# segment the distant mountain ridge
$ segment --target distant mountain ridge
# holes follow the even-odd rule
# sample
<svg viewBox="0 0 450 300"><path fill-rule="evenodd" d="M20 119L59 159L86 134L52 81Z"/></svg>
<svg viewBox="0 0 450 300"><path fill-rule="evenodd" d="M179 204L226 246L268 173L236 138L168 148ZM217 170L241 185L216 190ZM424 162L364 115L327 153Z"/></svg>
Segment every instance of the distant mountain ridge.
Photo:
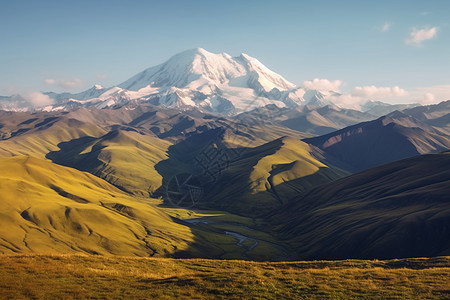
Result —
<svg viewBox="0 0 450 300"><path fill-rule="evenodd" d="M434 127L402 112L396 111L372 121L364 122L344 128L322 136L305 139L304 141L318 148L321 156L322 154L332 163L342 168L351 172L359 172L386 163L418 155L438 152L450 149L450 137L444 129Z"/></svg>
<svg viewBox="0 0 450 300"><path fill-rule="evenodd" d="M322 106L330 103L325 100L327 95L337 95L338 92L310 90L299 87L269 69L256 59L246 54L233 57L225 53L215 54L200 48L195 48L175 55L162 64L146 69L120 84L109 88L97 85L85 91L74 94L49 92L45 94L55 100L54 104L43 109L49 110L70 109L78 107L113 108L129 105L133 106L142 102L174 108L183 109L195 107L203 111L212 112L227 115L231 115L272 104L282 107L296 107L300 105L309 104ZM27 102L19 96L0 99L1 108L8 110L27 110Z"/></svg>
<svg viewBox="0 0 450 300"><path fill-rule="evenodd" d="M159 105L180 110L192 109L229 116L246 112L269 105L275 105L280 108L295 108L307 105L317 107L336 106L333 99L342 95L339 91L323 89L312 89L296 85L268 68L257 59L243 53L238 56L233 57L226 53L211 53L202 48L195 48L176 54L163 63L146 69L118 85L107 87L97 84L87 90L77 93L68 93L43 92L44 96L48 96L44 104L33 103L27 95L16 94L9 96L0 96L0 109L9 111L62 110L70 110L81 107L110 108L128 107L132 109L141 104ZM421 105L417 103L411 104L390 104L368 99L366 103L361 105L359 111L378 117L396 110L410 109ZM46 103L53 100L52 104Z"/></svg>

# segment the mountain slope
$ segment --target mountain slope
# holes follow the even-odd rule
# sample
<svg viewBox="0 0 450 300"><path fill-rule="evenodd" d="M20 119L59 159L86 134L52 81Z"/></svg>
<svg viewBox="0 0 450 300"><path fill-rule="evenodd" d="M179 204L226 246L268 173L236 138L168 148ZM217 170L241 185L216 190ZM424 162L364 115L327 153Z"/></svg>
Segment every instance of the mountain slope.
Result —
<svg viewBox="0 0 450 300"><path fill-rule="evenodd" d="M247 123L252 124L261 123L263 121L269 124L276 124L298 131L313 135L323 135L358 123L375 119L376 117L370 114L350 109L345 109L332 105L317 106L313 105L306 105L293 108L279 108L273 105L268 105L261 108L257 108L251 111L242 113L233 118L246 120Z"/></svg>
<svg viewBox="0 0 450 300"><path fill-rule="evenodd" d="M281 124L289 128L300 131L319 135L326 134L345 127L365 121L373 120L375 118L373 115L349 109L344 109L331 105L327 105L322 107L310 107L308 106L289 111L286 115L286 120L281 121Z"/></svg>
<svg viewBox="0 0 450 300"><path fill-rule="evenodd" d="M297 105L302 101L301 92L297 96L297 88L281 76L271 71L256 59L244 54L234 58L225 53L213 54L201 48L197 48L177 54L164 63L144 70L116 87L107 90L96 97L84 97L85 102L78 102L84 105L89 103L98 107L108 107L114 105L122 105L132 100L144 101L154 104L185 109L191 107L196 107L204 110L228 114L238 111L247 110L251 107L263 106L269 103L275 103L280 106Z"/></svg>
<svg viewBox="0 0 450 300"><path fill-rule="evenodd" d="M419 120L423 122L441 129L445 130L446 134L450 135L450 100L442 102L438 104L423 106L416 107L402 111L406 114L410 115Z"/></svg>
<svg viewBox="0 0 450 300"><path fill-rule="evenodd" d="M289 199L310 189L315 186L332 181L347 175L345 171L325 165L311 156L309 146L302 141L292 138L284 137L254 148L244 150L240 156L233 161L230 165L212 185L211 191L205 196L209 204L214 203L214 207L246 215L257 216L284 205Z"/></svg>
<svg viewBox="0 0 450 300"><path fill-rule="evenodd" d="M99 138L93 138L87 137L57 144L60 150L48 153L45 157L52 161L61 165L73 167L79 170L87 171L109 182L134 195L147 196L153 192L162 185L162 176L155 170L154 166L162 160L167 159L166 152L171 143L150 135L141 134L135 131L113 130Z"/></svg>
<svg viewBox="0 0 450 300"><path fill-rule="evenodd" d="M385 163L421 154L432 153L450 149L450 138L438 130L409 116L399 112L395 112L373 121L365 122L351 126L345 128L323 136L306 139L304 141L318 148L318 152L322 155L330 162L344 169L354 172L361 171Z"/></svg>
<svg viewBox="0 0 450 300"><path fill-rule="evenodd" d="M148 256L153 255L162 256L190 246L193 236L189 228L173 222L171 218L157 208L137 201L106 182L92 175L30 157L0 158L0 167L2 171L0 175L0 218L2 226L0 228L0 253L19 252L49 252L68 253L79 252L88 253Z"/></svg>
<svg viewBox="0 0 450 300"><path fill-rule="evenodd" d="M206 138L200 142L206 145L213 139L223 134L226 147L238 147L243 145L254 147L288 134L296 138L305 138L303 134L278 125L256 124L249 126L243 122L194 111L181 112L176 110L149 105L136 107L132 110L124 108L118 109L107 109L81 108L67 112L49 112L23 113L3 112L4 117L0 121L0 131L4 137L0 142L0 157L23 155L49 159L53 162L97 175L118 187L135 195L148 196L164 185L163 180L187 169L191 170L195 169L194 161L185 158L186 147L176 151L172 151L175 144L196 136L201 137L204 132ZM167 160L172 162L156 170L156 165ZM193 155L201 150L197 141Z"/></svg>
<svg viewBox="0 0 450 300"><path fill-rule="evenodd" d="M16 119L17 113L13 113L6 118L0 121L0 123L9 122L12 120L21 120L21 123L13 127L3 128L3 139L0 139L0 157L21 155L32 156L39 158L44 158L47 153L58 150L58 144L87 136L98 137L105 134L106 130L102 127L90 122L83 122L60 113L49 113L43 112L34 114L24 113L18 113L20 117Z"/></svg>
<svg viewBox="0 0 450 300"><path fill-rule="evenodd" d="M372 115L379 117L386 115L397 110L401 111L420 106L421 105L417 103L407 104L390 104L379 101L368 101L363 105L361 106L361 110Z"/></svg>
<svg viewBox="0 0 450 300"><path fill-rule="evenodd" d="M450 255L450 242L448 238L450 231L450 152L439 154L424 155L388 164L317 187L305 195L297 197L272 217L272 221L278 225L277 231L292 242L300 258L309 259L379 258L415 257L445 255Z"/></svg>

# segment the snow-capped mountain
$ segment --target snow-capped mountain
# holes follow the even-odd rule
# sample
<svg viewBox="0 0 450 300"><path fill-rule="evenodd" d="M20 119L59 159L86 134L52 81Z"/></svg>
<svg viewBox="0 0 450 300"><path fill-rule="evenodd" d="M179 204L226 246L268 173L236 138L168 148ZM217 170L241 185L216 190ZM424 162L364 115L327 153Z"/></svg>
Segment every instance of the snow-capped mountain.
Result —
<svg viewBox="0 0 450 300"><path fill-rule="evenodd" d="M46 93L44 93L57 101L63 101L68 99L81 100L85 100L98 97L107 90L102 86L98 84L96 84L91 88L87 90L80 93L75 94L69 93L59 93L61 94L50 92Z"/></svg>
<svg viewBox="0 0 450 300"><path fill-rule="evenodd" d="M164 63L147 69L116 86L107 89L98 85L78 94L60 93L44 93L55 100L54 105L44 108L54 110L85 106L93 106L98 108L117 107L132 103L146 102L151 104L183 109L194 107L199 109L228 115L247 111L273 103L279 107L294 107L304 104L311 104L320 106L328 104L324 99L331 91L318 91L306 90L297 86L269 69L256 59L244 54L236 57L232 57L225 53L217 54L211 53L201 48L180 52Z"/></svg>

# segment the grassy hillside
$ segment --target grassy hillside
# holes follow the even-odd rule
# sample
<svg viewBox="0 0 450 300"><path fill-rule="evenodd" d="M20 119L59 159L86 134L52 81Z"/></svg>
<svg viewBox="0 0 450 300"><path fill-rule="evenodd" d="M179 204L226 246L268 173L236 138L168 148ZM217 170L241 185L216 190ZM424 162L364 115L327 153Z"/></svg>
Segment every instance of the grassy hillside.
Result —
<svg viewBox="0 0 450 300"><path fill-rule="evenodd" d="M66 117L63 115L57 115L52 116L47 113L41 113L34 115L27 115L28 118L21 117L18 119L23 120L21 124L11 127L5 128L5 138L0 140L0 157L15 156L20 155L31 156L43 159L49 152L59 150L58 144L62 142L66 142L85 137L98 137L104 135L107 131L103 128L92 123L87 123L71 118ZM5 120L1 122L8 123L15 119L16 115L11 115Z"/></svg>
<svg viewBox="0 0 450 300"><path fill-rule="evenodd" d="M51 252L70 253L77 252L126 255L166 255L189 247L194 238L189 227L175 223L169 216L156 207L137 201L106 182L92 175L37 159L28 157L0 158L0 204L0 238L0 253L21 252Z"/></svg>
<svg viewBox="0 0 450 300"><path fill-rule="evenodd" d="M197 211L160 206L163 201L156 199L132 197L103 180L91 174L30 157L0 158L0 240L0 253L85 253L109 255L196 257L239 259L275 260L288 259L290 255L277 240L267 233L250 228L257 225L254 220L216 211Z"/></svg>
<svg viewBox="0 0 450 300"><path fill-rule="evenodd" d="M315 186L335 180L349 174L341 170L325 165L313 157L307 144L297 139L284 137L254 148L246 149L236 160L231 163L229 168L225 170L220 178L212 184L212 188L207 195L208 199L220 208L246 215L257 216L283 205L291 198L308 190Z"/></svg>
<svg viewBox="0 0 450 300"><path fill-rule="evenodd" d="M305 136L300 133L281 126L265 126L261 124L247 125L247 124L194 111L181 112L180 111L150 106L140 106L133 110L121 109L112 110L108 109L102 110L81 108L68 112L53 112L19 113L1 112L0 127L0 157L18 156L22 155L51 160L55 163L91 173L134 195L149 196L159 189L165 190L164 180L169 180L173 175L184 172L196 172L201 171L191 158L206 145L219 136L218 131L224 132L224 142L227 147L239 147L243 145L252 147L263 144L286 134L301 138ZM195 141L191 148L182 148L189 144L189 140Z"/></svg>
<svg viewBox="0 0 450 300"><path fill-rule="evenodd" d="M60 150L51 152L46 155L47 158L58 164L72 167L81 170L89 172L111 183L132 194L142 196L148 196L162 185L162 175L155 170L155 165L161 161L167 159L167 149L172 144L149 134L142 134L135 131L113 130L98 138L87 137L57 144Z"/></svg>
<svg viewBox="0 0 450 300"><path fill-rule="evenodd" d="M450 295L450 259L446 257L427 259L412 259L381 261L366 261L356 260L334 261L294 262L280 263L194 259L184 260L145 258L57 255L0 255L0 298L9 299L31 298L36 299L78 299L82 298L99 299L290 299L448 299Z"/></svg>
<svg viewBox="0 0 450 300"><path fill-rule="evenodd" d="M280 234L290 241L295 248L299 257L303 259L381 258L408 257L450 255L450 192L450 152L440 154L424 155L388 164L317 187L306 194L295 198L272 217L272 221L280 227L276 228Z"/></svg>

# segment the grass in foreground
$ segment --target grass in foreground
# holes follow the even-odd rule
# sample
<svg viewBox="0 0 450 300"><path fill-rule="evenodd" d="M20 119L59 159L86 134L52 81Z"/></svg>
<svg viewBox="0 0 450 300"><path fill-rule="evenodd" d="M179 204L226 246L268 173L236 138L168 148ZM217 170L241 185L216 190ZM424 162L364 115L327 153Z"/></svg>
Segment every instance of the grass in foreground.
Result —
<svg viewBox="0 0 450 300"><path fill-rule="evenodd" d="M411 259L380 261L348 260L342 261L286 262L259 262L195 259L168 259L102 256L60 255L0 255L0 298L11 299L31 298L35 299L100 298L104 299L153 298L165 299L180 298L272 299L332 298L337 299L362 298L381 299L428 299L448 299L450 295L450 257L441 257L429 259Z"/></svg>

